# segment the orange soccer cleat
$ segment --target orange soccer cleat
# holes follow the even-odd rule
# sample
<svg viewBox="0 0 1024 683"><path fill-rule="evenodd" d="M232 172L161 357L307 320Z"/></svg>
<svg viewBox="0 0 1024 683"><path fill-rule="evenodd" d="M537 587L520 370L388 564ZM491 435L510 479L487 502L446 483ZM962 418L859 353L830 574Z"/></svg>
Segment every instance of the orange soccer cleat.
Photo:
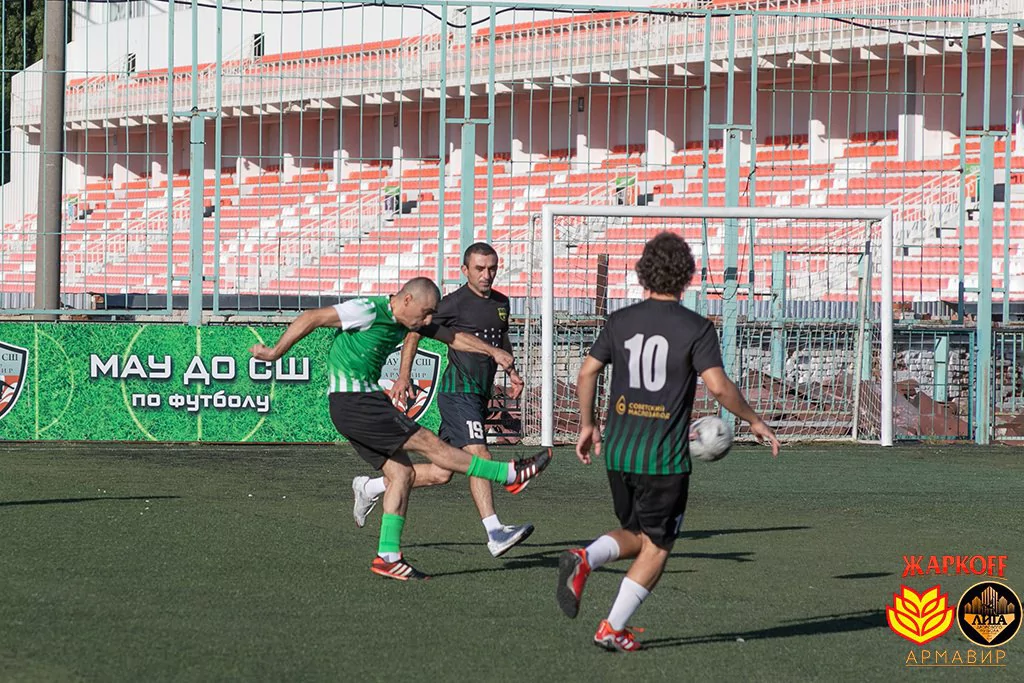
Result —
<svg viewBox="0 0 1024 683"><path fill-rule="evenodd" d="M635 636L631 630L627 628L617 631L613 629L607 620L602 620L594 637L594 643L598 646L610 651L631 652L637 651L643 649L641 644L635 640Z"/></svg>

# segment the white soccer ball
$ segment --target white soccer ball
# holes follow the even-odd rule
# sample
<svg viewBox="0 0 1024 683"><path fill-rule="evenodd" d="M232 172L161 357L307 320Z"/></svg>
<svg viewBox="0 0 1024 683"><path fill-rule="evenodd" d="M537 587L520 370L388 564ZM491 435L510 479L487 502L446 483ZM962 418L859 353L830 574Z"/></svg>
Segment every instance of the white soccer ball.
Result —
<svg viewBox="0 0 1024 683"><path fill-rule="evenodd" d="M724 458L731 448L733 441L733 433L731 428L720 418L716 416L706 416L691 422L689 435L690 439L689 445L691 457L706 462L713 462Z"/></svg>

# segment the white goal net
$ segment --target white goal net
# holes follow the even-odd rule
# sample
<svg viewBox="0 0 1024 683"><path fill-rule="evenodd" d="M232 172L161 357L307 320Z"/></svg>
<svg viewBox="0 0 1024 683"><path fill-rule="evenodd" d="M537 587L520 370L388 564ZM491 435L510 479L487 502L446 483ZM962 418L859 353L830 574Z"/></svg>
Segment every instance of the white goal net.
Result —
<svg viewBox="0 0 1024 683"><path fill-rule="evenodd" d="M887 210L784 209L593 206L548 206L532 225L521 256L528 258L525 321L521 336L522 364L529 388L521 403L523 436L533 443L560 444L573 442L577 430L576 375L608 313L644 298L633 267L647 240L667 229L687 239L698 267L682 303L713 319L718 326L726 368L755 408L786 439L879 441L891 445L892 379L892 234ZM719 407L700 386L694 417L719 413ZM739 439L744 436L744 425L736 425Z"/></svg>

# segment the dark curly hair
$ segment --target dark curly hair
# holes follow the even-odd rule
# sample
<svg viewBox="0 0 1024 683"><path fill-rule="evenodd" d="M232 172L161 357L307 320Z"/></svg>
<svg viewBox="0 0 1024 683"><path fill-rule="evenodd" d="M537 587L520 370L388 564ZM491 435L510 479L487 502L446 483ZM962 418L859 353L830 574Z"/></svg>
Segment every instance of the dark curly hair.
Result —
<svg viewBox="0 0 1024 683"><path fill-rule="evenodd" d="M641 285L652 293L680 296L692 279L696 266L691 250L685 240L677 234L665 231L659 234L647 242L642 255L636 264L635 269Z"/></svg>

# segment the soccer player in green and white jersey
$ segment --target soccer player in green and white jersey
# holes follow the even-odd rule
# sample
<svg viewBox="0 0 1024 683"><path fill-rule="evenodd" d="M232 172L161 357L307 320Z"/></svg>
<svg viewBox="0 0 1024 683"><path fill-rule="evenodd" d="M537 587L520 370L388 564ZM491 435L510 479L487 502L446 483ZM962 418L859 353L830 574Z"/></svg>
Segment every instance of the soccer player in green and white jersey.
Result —
<svg viewBox="0 0 1024 683"><path fill-rule="evenodd" d="M487 460L492 459L484 429L497 366L491 355L464 352L454 348L449 349L447 369L440 382L437 401L441 422L438 434L443 441ZM498 254L488 243L474 243L464 251L462 270L467 284L442 298L433 321L457 331L471 334L492 346L511 352L512 347L509 338L509 298L491 287L498 270ZM470 492L487 535L487 547L493 557L499 557L530 536L534 530L533 524L514 525L501 523L495 511L490 481L470 479ZM373 478L358 476L353 480L354 506L353 514L357 525L361 527L387 485L385 477ZM407 401L412 399L411 371L420 336L417 332L410 332L403 346L399 376L390 392L394 400ZM415 487L445 485L451 480L453 473L430 463L416 465ZM514 372L510 377L510 398L517 399L523 388L523 381Z"/></svg>
<svg viewBox="0 0 1024 683"><path fill-rule="evenodd" d="M396 409L378 383L385 360L411 329L444 342L455 349L487 354L510 373L515 371L511 354L465 333L454 333L448 328L430 323L441 296L437 286L428 278L412 278L397 294L354 299L338 305L307 311L297 317L272 348L257 343L249 351L257 360L277 361L298 341L320 326L337 329L328 355L330 416L338 432L347 438L359 455L388 479L389 485L383 497L383 514L378 552L371 565L373 573L400 580L428 578L403 559L400 542L415 472L407 451L417 452L444 469L501 483L515 491L546 468L552 457L549 448L521 461L497 462L476 457L448 445Z"/></svg>
<svg viewBox="0 0 1024 683"><path fill-rule="evenodd" d="M600 622L593 642L606 649L630 652L641 649L626 622L657 584L683 522L691 468L689 453L689 425L698 374L711 394L729 411L750 423L751 433L778 455L779 443L770 427L752 409L723 369L714 323L680 305L680 296L692 277L696 265L687 243L675 233L663 232L648 242L634 269L649 298L611 314L580 369L577 385L581 420L576 451L581 462L589 465L591 448L604 455L615 512L622 526L599 537L587 547L568 550L561 555L555 598L568 617L576 617L587 578L592 570L614 560L635 558L622 581L608 618ZM594 414L594 397L598 377L607 363L613 366L604 444Z"/></svg>

